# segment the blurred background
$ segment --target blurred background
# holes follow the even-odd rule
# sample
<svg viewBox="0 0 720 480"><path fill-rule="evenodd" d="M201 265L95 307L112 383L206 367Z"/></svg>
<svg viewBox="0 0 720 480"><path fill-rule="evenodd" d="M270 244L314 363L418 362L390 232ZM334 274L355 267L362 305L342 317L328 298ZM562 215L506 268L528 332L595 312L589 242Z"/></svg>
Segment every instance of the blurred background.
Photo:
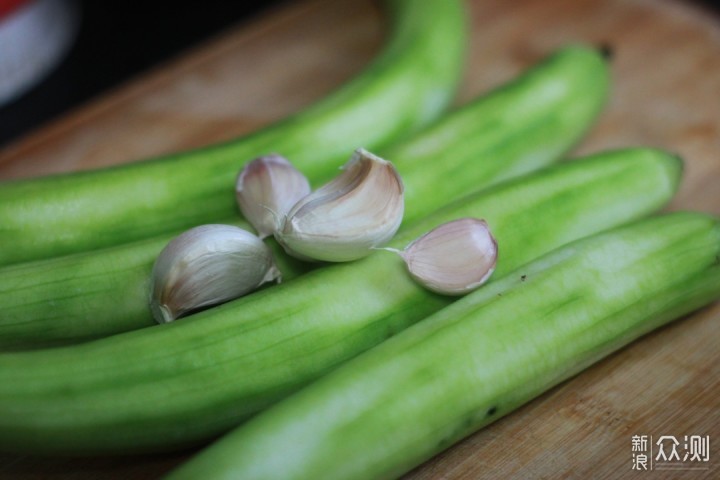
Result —
<svg viewBox="0 0 720 480"><path fill-rule="evenodd" d="M296 0L205 0L201 2L173 2L165 0L148 0L144 2L73 0L0 0L0 148L52 119L194 46L232 26L248 21L282 3ZM699 3L716 11L720 10L712 0L676 0Z"/></svg>
<svg viewBox="0 0 720 480"><path fill-rule="evenodd" d="M284 0L205 0L201 2L174 2L163 0L147 0L143 2L74 0L0 0L0 148L46 122L170 58L240 22L248 21L279 4Z"/></svg>

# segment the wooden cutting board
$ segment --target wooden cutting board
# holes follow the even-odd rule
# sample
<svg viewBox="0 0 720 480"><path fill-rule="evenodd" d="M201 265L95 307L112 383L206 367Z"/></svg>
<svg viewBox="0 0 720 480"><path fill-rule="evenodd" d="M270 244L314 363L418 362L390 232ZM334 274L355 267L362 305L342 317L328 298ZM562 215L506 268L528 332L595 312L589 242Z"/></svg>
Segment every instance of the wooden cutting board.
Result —
<svg viewBox="0 0 720 480"><path fill-rule="evenodd" d="M304 0L286 3L251 23L241 25L33 133L0 152L0 180L109 165L210 143L248 132L306 106L357 73L382 46L384 27L382 14L369 0ZM452 448L407 475L408 479L603 478L720 478L720 309L718 303L646 336ZM685 181L669 209L691 209L720 214L720 16L688 2L653 0L469 0L468 10L473 29L468 68L458 99L458 105L508 79L559 46L575 42L609 45L615 51L612 65L614 88L608 109L576 153L588 153L607 148L640 145L661 147L678 153L686 159ZM42 459L26 456L0 455L0 477L28 479L156 478L184 460L192 451L175 454L113 459ZM710 436L709 462L680 465L698 470L632 471L632 435L665 436Z"/></svg>

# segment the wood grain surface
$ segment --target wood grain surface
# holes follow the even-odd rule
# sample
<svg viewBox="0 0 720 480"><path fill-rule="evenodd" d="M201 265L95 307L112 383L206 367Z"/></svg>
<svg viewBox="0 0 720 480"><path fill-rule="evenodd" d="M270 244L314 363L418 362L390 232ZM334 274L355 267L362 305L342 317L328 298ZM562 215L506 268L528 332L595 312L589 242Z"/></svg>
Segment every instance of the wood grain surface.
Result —
<svg viewBox="0 0 720 480"><path fill-rule="evenodd" d="M243 24L31 134L0 152L0 180L115 164L210 143L248 132L308 105L359 71L382 46L384 27L382 13L368 0L303 0L286 3L249 24ZM407 479L593 478L720 479L720 303L715 304L644 337L455 446L408 474ZM459 104L512 77L557 47L578 41L612 47L613 93L601 120L575 152L588 153L608 148L641 145L661 147L678 153L686 160L685 177L670 210L693 209L720 215L720 17L688 2L653 0L467 0L473 29L467 72L457 100ZM194 452L126 458L50 459L10 455L0 456L0 477L26 479L158 478ZM701 470L656 470L638 473L632 470L632 435L710 436L710 462L688 464Z"/></svg>

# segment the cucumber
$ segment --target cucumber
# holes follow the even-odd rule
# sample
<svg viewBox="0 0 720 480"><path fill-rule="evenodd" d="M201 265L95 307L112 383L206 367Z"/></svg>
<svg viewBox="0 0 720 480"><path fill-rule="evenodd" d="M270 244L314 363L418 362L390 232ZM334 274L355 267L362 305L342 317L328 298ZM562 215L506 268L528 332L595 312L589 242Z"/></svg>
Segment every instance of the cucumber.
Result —
<svg viewBox="0 0 720 480"><path fill-rule="evenodd" d="M365 71L339 90L307 110L247 137L197 150L107 169L9 182L0 185L0 265L51 257L115 245L230 217L237 212L233 188L236 175L246 161L270 152L280 152L289 158L311 178L330 175L348 152L359 146L373 148L425 125L439 116L453 97L464 61L467 32L464 11L460 0L389 0L388 5L394 20L391 35L384 50Z"/></svg>
<svg viewBox="0 0 720 480"><path fill-rule="evenodd" d="M292 281L253 294L177 322L122 334L75 346L0 355L0 448L14 451L68 453L127 453L178 448L199 443L223 432L350 359L450 303L453 299L428 292L411 280L400 257L388 252L377 252L362 260L318 269ZM390 246L399 247L442 222L461 217L480 216L486 219L499 245L500 253L494 278L501 278L513 269L558 246L606 228L625 223L658 209L671 198L678 184L682 165L677 158L656 150L632 149L599 154L511 180L463 199L403 229Z"/></svg>
<svg viewBox="0 0 720 480"><path fill-rule="evenodd" d="M392 160L403 178L405 186L405 222L409 223L466 194L502 180L546 165L562 156L581 136L597 116L607 95L608 72L603 57L593 49L577 46L571 46L560 50L512 81L444 117L423 131L380 152L386 158ZM154 324L148 305L148 281L154 259L173 235L68 256L4 267L0 272L0 348L13 349L79 341L149 326ZM276 259L284 263L281 267L285 281L310 268L287 259L276 247Z"/></svg>
<svg viewBox="0 0 720 480"><path fill-rule="evenodd" d="M501 280L471 294L353 360L238 428L170 475L170 479L331 479L335 480L396 478L430 457L651 330L720 297L720 221L702 214L678 213L652 219L568 245L518 269Z"/></svg>

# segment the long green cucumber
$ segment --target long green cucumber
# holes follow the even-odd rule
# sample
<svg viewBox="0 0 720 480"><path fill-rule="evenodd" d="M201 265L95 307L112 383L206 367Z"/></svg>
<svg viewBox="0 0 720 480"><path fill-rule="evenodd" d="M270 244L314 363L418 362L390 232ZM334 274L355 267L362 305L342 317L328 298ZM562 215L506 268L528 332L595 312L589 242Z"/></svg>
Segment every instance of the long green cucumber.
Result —
<svg viewBox="0 0 720 480"><path fill-rule="evenodd" d="M233 141L189 152L102 170L11 182L0 185L0 265L56 256L118 244L232 216L236 211L233 189L235 177L244 163L259 155L277 151L288 157L312 179L336 170L338 161L359 145L373 148L427 124L443 111L452 98L459 80L467 38L465 15L460 0L388 0L388 5L394 20L391 35L384 50L366 70L336 92L305 111L249 136Z"/></svg>
<svg viewBox="0 0 720 480"><path fill-rule="evenodd" d="M175 448L196 443L223 432L341 364L450 303L453 299L428 292L410 279L400 258L390 252L377 252L365 259L315 270L294 280L253 294L171 324L130 332L75 346L0 355L0 448L17 451L78 453L143 451ZM495 278L558 246L600 230L631 221L664 205L677 189L681 168L680 160L656 150L636 149L605 153L553 167L509 181L463 199L403 229L391 244L398 248L443 221L470 216L486 218L501 248Z"/></svg>
<svg viewBox="0 0 720 480"><path fill-rule="evenodd" d="M520 268L503 279L471 294L353 360L235 430L168 477L174 479L320 479L349 480L395 478L483 426L495 420L656 327L720 298L720 221L702 214L678 213L652 219L573 243Z"/></svg>
<svg viewBox="0 0 720 480"><path fill-rule="evenodd" d="M559 158L572 146L595 119L605 99L607 90L607 68L600 54L591 48L568 47L557 52L514 80L444 117L429 128L380 152L385 157L393 161L403 178L406 190L405 222L410 223L457 198L512 176L544 166ZM0 269L0 348L15 348L81 340L154 325L147 303L148 280L154 259L172 235L165 235L159 238L62 257L10 266ZM295 261L283 269L285 281L303 270Z"/></svg>

